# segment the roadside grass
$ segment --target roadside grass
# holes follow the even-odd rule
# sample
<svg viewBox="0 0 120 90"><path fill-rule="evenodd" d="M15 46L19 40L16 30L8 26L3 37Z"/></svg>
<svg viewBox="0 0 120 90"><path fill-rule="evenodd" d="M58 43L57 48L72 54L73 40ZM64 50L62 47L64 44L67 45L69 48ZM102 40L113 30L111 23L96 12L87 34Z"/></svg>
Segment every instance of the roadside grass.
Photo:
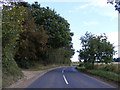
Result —
<svg viewBox="0 0 120 90"><path fill-rule="evenodd" d="M102 64L98 65L96 63L94 67L96 68L94 69L101 70L110 71L116 73L118 73L119 75L120 71L120 64Z"/></svg>
<svg viewBox="0 0 120 90"><path fill-rule="evenodd" d="M57 68L62 67L66 67L70 65L66 65L60 64L61 65L57 64L53 64L47 65L46 66L42 64L37 63L36 65L35 63L35 66L28 69L22 69L20 70L27 71L43 71L55 68L59 67ZM7 78L5 80L4 78L4 83L2 83L2 87L6 87L11 85L12 84L16 82L20 79L24 78L23 77L19 78L14 76L3 76Z"/></svg>
<svg viewBox="0 0 120 90"><path fill-rule="evenodd" d="M120 83L120 70L119 66L120 64L102 64L98 65L98 64L94 66L94 69L86 68L84 64L82 62L81 65L77 66L76 69L77 69L81 72L83 72L97 76L98 76L107 80L110 80L114 82Z"/></svg>
<svg viewBox="0 0 120 90"><path fill-rule="evenodd" d="M57 64L53 64L47 65L40 64L36 64L35 66L28 69L24 69L22 70L33 71L42 71L54 68L61 67L65 67L70 65L66 65L60 64L61 65Z"/></svg>
<svg viewBox="0 0 120 90"><path fill-rule="evenodd" d="M71 66L78 66L80 63L81 62L71 62Z"/></svg>
<svg viewBox="0 0 120 90"><path fill-rule="evenodd" d="M86 68L83 66L81 67L77 66L76 69L83 72L86 72Z"/></svg>
<svg viewBox="0 0 120 90"><path fill-rule="evenodd" d="M111 80L117 82L119 82L120 84L120 75L113 72L101 70L87 70L88 73L102 77L106 79Z"/></svg>

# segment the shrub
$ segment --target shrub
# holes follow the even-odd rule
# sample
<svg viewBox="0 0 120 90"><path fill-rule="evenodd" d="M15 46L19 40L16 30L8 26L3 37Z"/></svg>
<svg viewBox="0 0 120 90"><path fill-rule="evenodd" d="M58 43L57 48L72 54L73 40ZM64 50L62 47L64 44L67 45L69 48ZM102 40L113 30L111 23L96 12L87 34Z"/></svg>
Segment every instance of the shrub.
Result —
<svg viewBox="0 0 120 90"><path fill-rule="evenodd" d="M14 54L12 54L16 52L15 51L12 47L5 47L7 48L3 48L3 50L2 55L3 53L2 58L2 87L4 87L8 86L13 83L19 79L23 77L23 72L22 74L21 70L16 63L14 59Z"/></svg>
<svg viewBox="0 0 120 90"><path fill-rule="evenodd" d="M85 71L87 70L84 66L80 67L79 66L75 68L78 70L83 72L87 72Z"/></svg>
<svg viewBox="0 0 120 90"><path fill-rule="evenodd" d="M80 63L79 66L79 67L83 67L84 65L84 63Z"/></svg>
<svg viewBox="0 0 120 90"><path fill-rule="evenodd" d="M85 65L84 65L86 69L93 69L94 68L93 64L89 63L85 63Z"/></svg>

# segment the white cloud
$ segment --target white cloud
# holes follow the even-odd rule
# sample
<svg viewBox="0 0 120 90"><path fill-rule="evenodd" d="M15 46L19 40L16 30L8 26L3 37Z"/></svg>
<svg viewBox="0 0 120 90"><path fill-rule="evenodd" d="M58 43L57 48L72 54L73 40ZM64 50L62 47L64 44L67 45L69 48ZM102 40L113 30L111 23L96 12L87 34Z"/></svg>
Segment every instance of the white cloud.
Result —
<svg viewBox="0 0 120 90"><path fill-rule="evenodd" d="M111 41L109 42L114 43L114 46L118 46L118 32L109 32L111 33L106 33L107 38L108 36L108 41Z"/></svg>
<svg viewBox="0 0 120 90"><path fill-rule="evenodd" d="M80 35L76 33L75 34L72 38L73 46L74 50L75 49L75 53L73 57L70 59L73 61L79 61L78 58L79 53L76 52L77 50L81 49L80 40L79 40L81 36L82 35Z"/></svg>
<svg viewBox="0 0 120 90"><path fill-rule="evenodd" d="M101 1L97 0L88 0L88 1L92 6L96 6L99 7L97 6L102 7L107 7L111 5L109 4L107 4L107 0L99 0Z"/></svg>
<svg viewBox="0 0 120 90"><path fill-rule="evenodd" d="M102 16L104 16L109 17L112 22L113 19L117 19L118 17L118 13L119 12L115 11L115 7L114 6L108 7L96 7L96 6L92 8L93 11Z"/></svg>
<svg viewBox="0 0 120 90"><path fill-rule="evenodd" d="M74 10L69 10L68 13L74 13L76 11Z"/></svg>
<svg viewBox="0 0 120 90"><path fill-rule="evenodd" d="M74 62L77 61L79 61L78 58L79 53L75 52L74 56L70 59Z"/></svg>
<svg viewBox="0 0 120 90"><path fill-rule="evenodd" d="M78 7L80 9L81 8L94 7L99 7L103 8L104 7L108 7L113 6L111 4L107 4L107 0L99 0L101 1L97 0L85 0L81 2L86 2L87 4L82 5Z"/></svg>
<svg viewBox="0 0 120 90"><path fill-rule="evenodd" d="M118 32L112 32L105 34L108 36L108 40L109 42L110 40L111 44L112 42L115 47L115 49L113 50L117 51L116 55L114 55L115 58L118 57Z"/></svg>
<svg viewBox="0 0 120 90"><path fill-rule="evenodd" d="M98 25L100 23L96 21L83 21L83 23L85 26Z"/></svg>
<svg viewBox="0 0 120 90"><path fill-rule="evenodd" d="M87 2L85 4L78 6L77 6L71 10L69 10L69 13L73 13L83 9L88 9L89 7L89 12L93 13L94 12L102 16L110 17L111 19L109 20L113 21L111 20L118 18L118 13L119 12L115 11L115 9L114 5L108 4L107 5L107 0L99 0L101 1L97 0L83 0L85 1L81 0L79 1L83 2ZM88 10L84 10L83 12L88 12Z"/></svg>
<svg viewBox="0 0 120 90"><path fill-rule="evenodd" d="M90 5L88 4L84 4L86 5L81 5L79 8L81 9L86 8Z"/></svg>

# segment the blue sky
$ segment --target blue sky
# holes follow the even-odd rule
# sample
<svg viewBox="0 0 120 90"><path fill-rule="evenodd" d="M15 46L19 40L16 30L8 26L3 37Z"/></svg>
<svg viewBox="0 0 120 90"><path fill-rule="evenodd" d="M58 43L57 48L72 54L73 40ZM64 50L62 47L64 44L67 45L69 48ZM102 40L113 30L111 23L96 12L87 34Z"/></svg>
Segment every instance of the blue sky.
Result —
<svg viewBox="0 0 120 90"><path fill-rule="evenodd" d="M53 9L59 14L67 20L70 25L71 32L75 33L74 34L72 42L73 42L73 47L76 51L80 49L81 47L79 38L83 35L84 35L86 31L91 32L91 33L99 35L99 34L106 33L107 37L108 35L108 40L112 43L114 43L114 46L117 46L118 44L118 13L115 9L113 5L107 4L107 0L79 0L77 1L75 0L71 2L69 1L63 2L62 0L60 1L54 0L53 2L52 0L44 2L39 0L35 0L38 1L41 5L41 7L45 7L48 6L52 9ZM77 61L78 59L78 53L75 53L75 54L72 59L72 61ZM33 0L23 0L28 2L30 3L32 3L35 1ZM117 50L118 47L117 47L114 49ZM116 56L113 57L117 57L117 54Z"/></svg>

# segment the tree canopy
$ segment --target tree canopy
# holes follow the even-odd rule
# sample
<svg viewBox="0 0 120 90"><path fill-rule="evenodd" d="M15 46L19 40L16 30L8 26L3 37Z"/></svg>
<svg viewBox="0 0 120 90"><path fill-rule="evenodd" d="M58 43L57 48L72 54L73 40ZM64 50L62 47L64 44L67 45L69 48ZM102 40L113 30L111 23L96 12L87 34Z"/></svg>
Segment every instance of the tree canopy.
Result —
<svg viewBox="0 0 120 90"><path fill-rule="evenodd" d="M3 32L2 30L3 35L2 37L3 41L4 53L5 48L10 48L14 47L15 51L16 50L13 55L13 57L17 63L19 67L24 67L28 68L32 63L33 66L33 62L40 61L41 63L48 64L56 62L59 63L68 63L70 62L70 58L74 53L74 51L72 47L72 39L73 33L70 32L70 27L69 29L70 24L54 10L52 10L48 7L42 7L36 2L32 4L30 4L26 2L11 2L10 5L5 6L5 4L3 8ZM61 54L61 59L57 61L57 57L50 60L49 58L51 57L55 57L56 52L57 53L59 53L59 57ZM53 56L49 55L54 52ZM14 46L12 43L10 42L14 42ZM59 52L60 50L60 54Z"/></svg>
<svg viewBox="0 0 120 90"><path fill-rule="evenodd" d="M88 62L93 64L98 61L98 62L102 62L109 63L113 60L113 56L115 53L113 44L112 44L108 41L107 40L107 36L105 34L101 35L97 36L99 35L95 35L91 33L86 32L85 36L83 36L80 38L82 46L82 50L81 48L79 52L78 50L79 54L80 61L82 59L85 61L83 62Z"/></svg>

